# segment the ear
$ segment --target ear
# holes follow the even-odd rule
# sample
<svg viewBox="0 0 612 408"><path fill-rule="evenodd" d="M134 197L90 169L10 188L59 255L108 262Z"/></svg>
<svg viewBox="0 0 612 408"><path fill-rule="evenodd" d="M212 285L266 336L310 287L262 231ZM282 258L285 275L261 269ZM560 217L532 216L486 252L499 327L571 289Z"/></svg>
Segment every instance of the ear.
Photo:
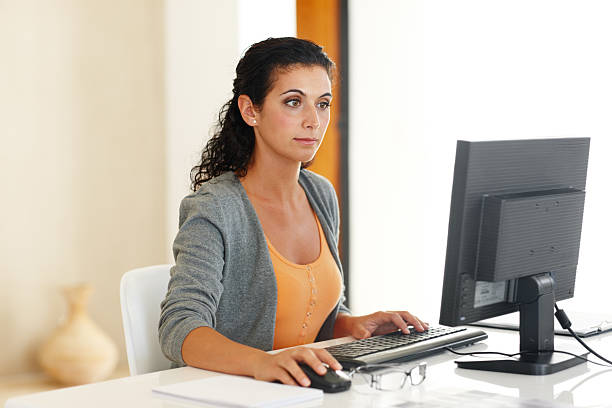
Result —
<svg viewBox="0 0 612 408"><path fill-rule="evenodd" d="M249 96L243 94L239 96L238 101L238 106L242 117L246 124L250 126L256 126L257 124L256 116L257 116L254 106Z"/></svg>

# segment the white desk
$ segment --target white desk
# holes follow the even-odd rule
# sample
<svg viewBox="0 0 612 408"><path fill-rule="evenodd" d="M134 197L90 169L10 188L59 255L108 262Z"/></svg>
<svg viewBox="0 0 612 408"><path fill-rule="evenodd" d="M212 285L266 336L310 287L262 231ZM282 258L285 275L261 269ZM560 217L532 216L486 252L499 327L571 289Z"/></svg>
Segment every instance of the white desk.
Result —
<svg viewBox="0 0 612 408"><path fill-rule="evenodd" d="M385 406L411 407L410 402L423 401L449 393L465 393L473 391L492 393L508 397L561 402L576 407L612 407L612 370L589 363L547 376L533 376L475 371L456 368L453 361L457 357L448 352L424 358L428 363L427 379L419 386L392 393L381 392L371 395L364 395L352 390L337 394L325 394L323 402L313 406L330 407L381 407ZM203 405L177 403L154 396L151 391L152 387L201 378L220 374L188 367L175 369L87 385L40 393L9 399L4 408L43 408L76 407L101 408L148 407L152 408L199 407ZM488 341L460 350L465 351L493 351L516 352L519 340L517 332L492 329L484 329L489 335ZM612 332L587 339L589 345L606 357L612 357ZM556 349L565 350L564 345L574 346L578 343L570 337L556 336ZM322 347L339 341L333 340L316 344Z"/></svg>

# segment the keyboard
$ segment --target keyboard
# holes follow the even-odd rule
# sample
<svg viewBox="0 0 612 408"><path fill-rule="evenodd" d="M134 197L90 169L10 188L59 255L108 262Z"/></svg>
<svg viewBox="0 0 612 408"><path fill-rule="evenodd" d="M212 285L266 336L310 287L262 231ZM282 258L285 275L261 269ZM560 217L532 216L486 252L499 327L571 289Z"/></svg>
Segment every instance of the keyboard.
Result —
<svg viewBox="0 0 612 408"><path fill-rule="evenodd" d="M412 328L410 334L405 334L399 331L332 346L325 348L347 369L366 364L375 364L393 362L400 362L418 359L431 354L443 351L447 347L454 348L466 346L485 339L489 336L481 330L470 329L462 327L455 327L437 326L429 328L426 332L417 332Z"/></svg>

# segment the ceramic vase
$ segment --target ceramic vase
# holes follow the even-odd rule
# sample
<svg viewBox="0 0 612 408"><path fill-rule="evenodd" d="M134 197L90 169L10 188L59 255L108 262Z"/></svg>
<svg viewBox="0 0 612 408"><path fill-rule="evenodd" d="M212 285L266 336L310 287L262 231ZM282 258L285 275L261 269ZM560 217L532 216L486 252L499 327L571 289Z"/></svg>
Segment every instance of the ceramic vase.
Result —
<svg viewBox="0 0 612 408"><path fill-rule="evenodd" d="M118 356L117 349L111 339L92 321L87 312L87 304L92 291L91 286L85 284L77 286L65 288L64 293L69 305L69 312L67 320L54 332L40 350L39 361L46 373L56 380L67 385L79 385L99 381L107 378L115 368Z"/></svg>

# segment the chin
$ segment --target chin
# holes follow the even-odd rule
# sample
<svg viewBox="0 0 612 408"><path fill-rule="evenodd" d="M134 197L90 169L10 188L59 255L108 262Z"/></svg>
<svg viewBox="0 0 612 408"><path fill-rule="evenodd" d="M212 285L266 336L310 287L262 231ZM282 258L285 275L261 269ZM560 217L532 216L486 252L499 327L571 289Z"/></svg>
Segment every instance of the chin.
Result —
<svg viewBox="0 0 612 408"><path fill-rule="evenodd" d="M303 163L309 162L313 161L316 155L316 150L314 151L308 152L306 155L305 152L301 152L301 154L294 154L290 156L290 159L296 161Z"/></svg>
<svg viewBox="0 0 612 408"><path fill-rule="evenodd" d="M313 154L313 155L304 156L299 159L300 162L303 163L307 163L311 162L315 159L316 155Z"/></svg>

